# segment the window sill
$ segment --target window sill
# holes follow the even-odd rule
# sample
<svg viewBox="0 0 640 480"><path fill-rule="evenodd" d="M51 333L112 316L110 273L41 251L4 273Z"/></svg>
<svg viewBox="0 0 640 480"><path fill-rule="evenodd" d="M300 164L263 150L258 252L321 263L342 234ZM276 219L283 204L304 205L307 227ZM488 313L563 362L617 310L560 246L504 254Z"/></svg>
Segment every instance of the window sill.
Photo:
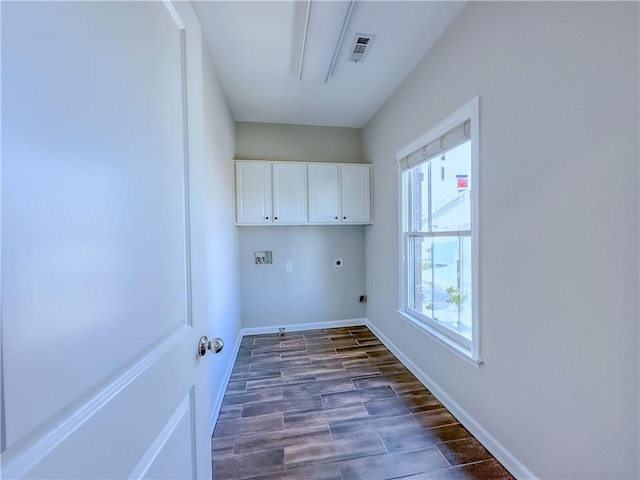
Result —
<svg viewBox="0 0 640 480"><path fill-rule="evenodd" d="M400 310L396 310L399 316L405 321L421 332L428 335L446 348L454 353L478 369L483 362L483 360L479 357L475 359L471 352L441 333L424 323L419 321L410 315Z"/></svg>

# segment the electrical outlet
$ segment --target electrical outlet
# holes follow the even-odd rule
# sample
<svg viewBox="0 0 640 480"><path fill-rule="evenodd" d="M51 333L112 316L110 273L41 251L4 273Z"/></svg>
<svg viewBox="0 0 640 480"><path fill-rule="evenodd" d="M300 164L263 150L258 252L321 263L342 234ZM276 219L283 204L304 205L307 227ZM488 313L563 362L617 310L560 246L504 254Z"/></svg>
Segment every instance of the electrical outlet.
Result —
<svg viewBox="0 0 640 480"><path fill-rule="evenodd" d="M284 327L280 327L279 330L279 336L284 336L285 334L285 329Z"/></svg>

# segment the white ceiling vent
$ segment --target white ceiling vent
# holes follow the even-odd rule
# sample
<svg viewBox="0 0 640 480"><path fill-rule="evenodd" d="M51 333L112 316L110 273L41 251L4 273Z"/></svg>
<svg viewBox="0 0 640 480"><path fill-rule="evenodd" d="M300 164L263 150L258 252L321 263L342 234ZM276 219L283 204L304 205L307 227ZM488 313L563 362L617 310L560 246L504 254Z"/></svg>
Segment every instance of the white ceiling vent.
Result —
<svg viewBox="0 0 640 480"><path fill-rule="evenodd" d="M356 33L354 37L354 41L352 45L349 61L360 62L364 61L370 49L374 39L375 39L375 35L369 34Z"/></svg>

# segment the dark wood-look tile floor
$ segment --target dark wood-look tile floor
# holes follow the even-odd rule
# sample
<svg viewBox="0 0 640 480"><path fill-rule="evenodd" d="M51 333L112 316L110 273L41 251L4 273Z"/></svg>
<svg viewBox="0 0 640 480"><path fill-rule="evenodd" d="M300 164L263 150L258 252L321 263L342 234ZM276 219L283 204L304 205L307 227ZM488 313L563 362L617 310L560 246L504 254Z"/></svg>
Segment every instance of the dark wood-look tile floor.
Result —
<svg viewBox="0 0 640 480"><path fill-rule="evenodd" d="M212 439L213 475L215 480L252 479L349 480L353 479L378 480L401 478L414 479L510 479L514 478L492 456L387 349L366 326L358 326L289 333L283 336L275 334L244 336Z"/></svg>

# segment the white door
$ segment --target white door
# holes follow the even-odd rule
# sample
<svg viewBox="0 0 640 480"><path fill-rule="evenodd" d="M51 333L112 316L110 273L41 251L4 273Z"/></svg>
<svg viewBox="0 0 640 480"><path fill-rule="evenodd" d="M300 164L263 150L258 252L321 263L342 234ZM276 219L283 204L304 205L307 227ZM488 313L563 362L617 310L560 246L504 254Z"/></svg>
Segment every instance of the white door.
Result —
<svg viewBox="0 0 640 480"><path fill-rule="evenodd" d="M342 223L371 223L371 165L341 165L341 175Z"/></svg>
<svg viewBox="0 0 640 480"><path fill-rule="evenodd" d="M193 238L194 191L189 192L188 163L192 179L199 171L192 147L197 140L189 110L199 92L185 92L184 78L191 78L201 49L199 31L191 32L194 18L188 4L176 4L179 15L161 2L2 2L2 391L1 430L2 478L211 478L211 469L206 358L199 358L195 348L204 328L202 312L193 307L199 280L190 273Z"/></svg>
<svg viewBox="0 0 640 480"><path fill-rule="evenodd" d="M298 224L307 222L307 167L305 163L289 162L275 162L272 164L273 170L273 211L275 224Z"/></svg>
<svg viewBox="0 0 640 480"><path fill-rule="evenodd" d="M336 164L312 164L308 164L309 214L309 223L340 223L340 202L339 166Z"/></svg>
<svg viewBox="0 0 640 480"><path fill-rule="evenodd" d="M235 161L236 224L271 224L273 221L272 210L272 182L271 163L263 161Z"/></svg>

